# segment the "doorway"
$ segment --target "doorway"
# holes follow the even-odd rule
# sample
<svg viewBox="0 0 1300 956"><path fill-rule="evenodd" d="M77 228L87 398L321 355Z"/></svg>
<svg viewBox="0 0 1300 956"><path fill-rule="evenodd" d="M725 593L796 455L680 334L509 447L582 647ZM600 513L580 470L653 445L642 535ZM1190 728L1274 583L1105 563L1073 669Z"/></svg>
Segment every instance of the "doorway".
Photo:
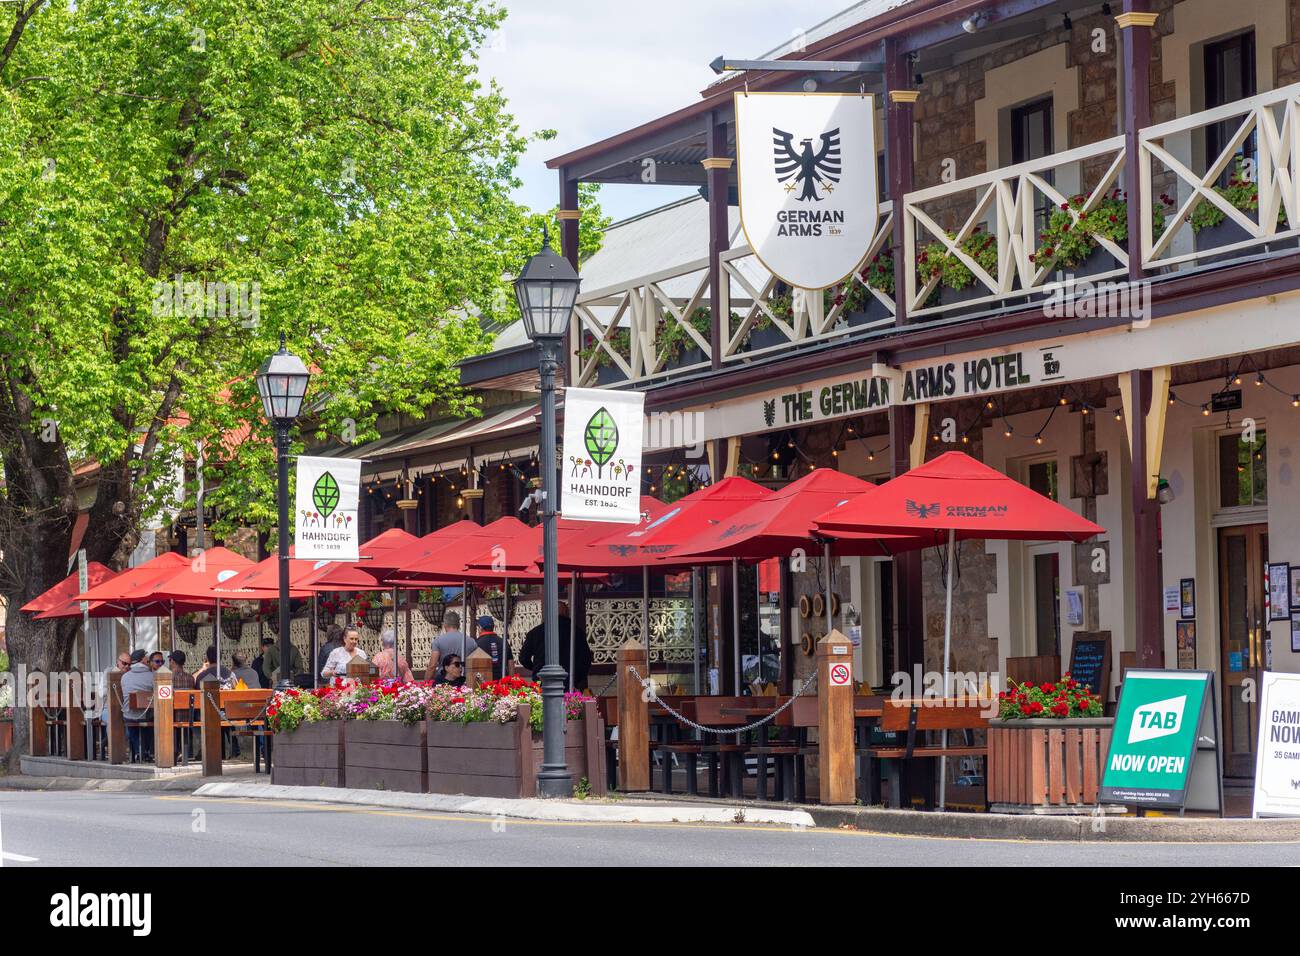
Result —
<svg viewBox="0 0 1300 956"><path fill-rule="evenodd" d="M1268 525L1253 524L1219 529L1219 573L1222 705L1224 770L1225 777L1253 778L1258 724L1257 692L1264 660L1264 641L1267 635L1267 601Z"/></svg>

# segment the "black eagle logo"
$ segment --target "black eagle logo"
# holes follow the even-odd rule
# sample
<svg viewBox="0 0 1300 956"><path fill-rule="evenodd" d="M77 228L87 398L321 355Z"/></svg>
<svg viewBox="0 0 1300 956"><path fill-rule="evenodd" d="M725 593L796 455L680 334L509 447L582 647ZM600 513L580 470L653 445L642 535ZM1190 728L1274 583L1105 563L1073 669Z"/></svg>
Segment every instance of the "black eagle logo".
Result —
<svg viewBox="0 0 1300 956"><path fill-rule="evenodd" d="M924 520L937 515L940 509L939 503L924 504L920 504L908 498L905 502L905 507L908 514L916 516L919 519Z"/></svg>
<svg viewBox="0 0 1300 956"><path fill-rule="evenodd" d="M765 424L770 427L774 424L776 408L776 399L763 400L763 416Z"/></svg>
<svg viewBox="0 0 1300 956"><path fill-rule="evenodd" d="M839 182L841 173L840 128L820 133L820 146L814 154L811 137L803 139L798 150L794 145L793 134L773 127L775 170L778 181L784 183L787 192L793 192L802 182L802 190L797 200L818 200L822 198L816 190L819 183L827 193L833 192L835 183Z"/></svg>

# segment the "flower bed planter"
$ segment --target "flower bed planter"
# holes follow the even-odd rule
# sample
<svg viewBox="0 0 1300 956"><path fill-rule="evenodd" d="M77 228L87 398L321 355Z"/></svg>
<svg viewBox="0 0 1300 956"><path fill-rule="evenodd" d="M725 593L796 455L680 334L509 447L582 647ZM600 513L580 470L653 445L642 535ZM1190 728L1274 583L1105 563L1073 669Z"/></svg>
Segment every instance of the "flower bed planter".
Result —
<svg viewBox="0 0 1300 956"><path fill-rule="evenodd" d="M851 328L871 324L889 318L891 314L887 306L882 303L869 293L865 310L844 314L842 318L845 324Z"/></svg>
<svg viewBox="0 0 1300 956"><path fill-rule="evenodd" d="M1195 234L1195 248L1199 252L1246 241L1251 238L1250 233L1235 222L1226 219L1216 225L1203 228ZM1246 250L1235 250L1235 251L1216 256L1201 256L1198 261L1203 264L1230 260L1249 254Z"/></svg>
<svg viewBox="0 0 1300 956"><path fill-rule="evenodd" d="M977 280L971 284L961 289L955 289L945 285L939 285L939 304L945 307L958 305L990 294L983 284Z"/></svg>
<svg viewBox="0 0 1300 956"><path fill-rule="evenodd" d="M987 795L992 811L1019 813L1087 812L1095 806L1113 724L1112 718L991 720L989 725Z"/></svg>
<svg viewBox="0 0 1300 956"><path fill-rule="evenodd" d="M599 386L615 384L621 382L626 381L627 377L620 367L612 363L610 364L602 364L597 366L596 383Z"/></svg>
<svg viewBox="0 0 1300 956"><path fill-rule="evenodd" d="M706 359L705 352L696 345L682 350L676 358L666 361L663 367L663 371L670 371L703 363Z"/></svg>
<svg viewBox="0 0 1300 956"><path fill-rule="evenodd" d="M778 327L774 325L768 328L751 330L745 347L745 351L756 351L772 347L791 344L789 339Z"/></svg>
<svg viewBox="0 0 1300 956"><path fill-rule="evenodd" d="M347 785L344 760L344 721L329 720L302 724L294 731L274 734L272 757L272 784L282 785L343 787Z"/></svg>
<svg viewBox="0 0 1300 956"><path fill-rule="evenodd" d="M542 736L533 732L528 721L527 708L521 708L520 719L510 723L479 722L464 724L446 721L429 721L427 726L428 768L428 792L434 793L515 798L532 797L537 795L537 773L543 758ZM587 777L594 789L601 780L601 753L589 753L586 720L566 721L565 752L566 764L575 784L582 777ZM601 736L594 737L598 749Z"/></svg>
<svg viewBox="0 0 1300 956"><path fill-rule="evenodd" d="M342 722L345 775L349 788L426 793L426 770L425 721L411 726L393 720L349 720Z"/></svg>

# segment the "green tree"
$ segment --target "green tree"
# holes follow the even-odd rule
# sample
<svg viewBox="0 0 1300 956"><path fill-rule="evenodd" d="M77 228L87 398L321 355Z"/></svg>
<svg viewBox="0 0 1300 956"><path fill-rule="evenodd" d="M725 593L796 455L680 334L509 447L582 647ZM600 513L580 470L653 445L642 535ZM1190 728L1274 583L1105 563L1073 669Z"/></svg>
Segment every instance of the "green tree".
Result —
<svg viewBox="0 0 1300 956"><path fill-rule="evenodd" d="M142 520L176 507L186 494L177 467L204 440L214 503L226 519L274 524L272 451L251 375L282 335L314 370L310 425L320 433L369 435L378 410L419 411L436 402L467 410L454 363L486 345L478 315L513 310L507 276L535 247L535 219L508 198L525 142L499 90L476 79L476 52L503 15L480 0L190 0L184 4L136 0L20 1L0 6L0 455L5 477L0 499L0 589L13 609L65 576L78 501L77 463L98 463L84 544L89 558L122 568L138 541ZM70 653L72 626L34 622L15 611L8 616L8 644L14 661L35 669L63 667Z"/></svg>

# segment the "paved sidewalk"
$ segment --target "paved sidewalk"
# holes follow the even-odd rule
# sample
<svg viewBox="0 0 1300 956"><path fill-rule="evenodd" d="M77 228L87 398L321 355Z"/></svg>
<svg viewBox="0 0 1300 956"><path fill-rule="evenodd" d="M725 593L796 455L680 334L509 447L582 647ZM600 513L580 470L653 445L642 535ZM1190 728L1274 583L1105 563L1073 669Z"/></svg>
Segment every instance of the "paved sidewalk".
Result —
<svg viewBox="0 0 1300 956"><path fill-rule="evenodd" d="M322 787L295 787L221 781L206 783L193 792L196 797L307 801L363 806L478 814L506 818L575 822L680 823L727 823L768 824L807 828L815 826L814 818L804 809L761 807L738 803L705 805L684 803L582 800L506 799Z"/></svg>

